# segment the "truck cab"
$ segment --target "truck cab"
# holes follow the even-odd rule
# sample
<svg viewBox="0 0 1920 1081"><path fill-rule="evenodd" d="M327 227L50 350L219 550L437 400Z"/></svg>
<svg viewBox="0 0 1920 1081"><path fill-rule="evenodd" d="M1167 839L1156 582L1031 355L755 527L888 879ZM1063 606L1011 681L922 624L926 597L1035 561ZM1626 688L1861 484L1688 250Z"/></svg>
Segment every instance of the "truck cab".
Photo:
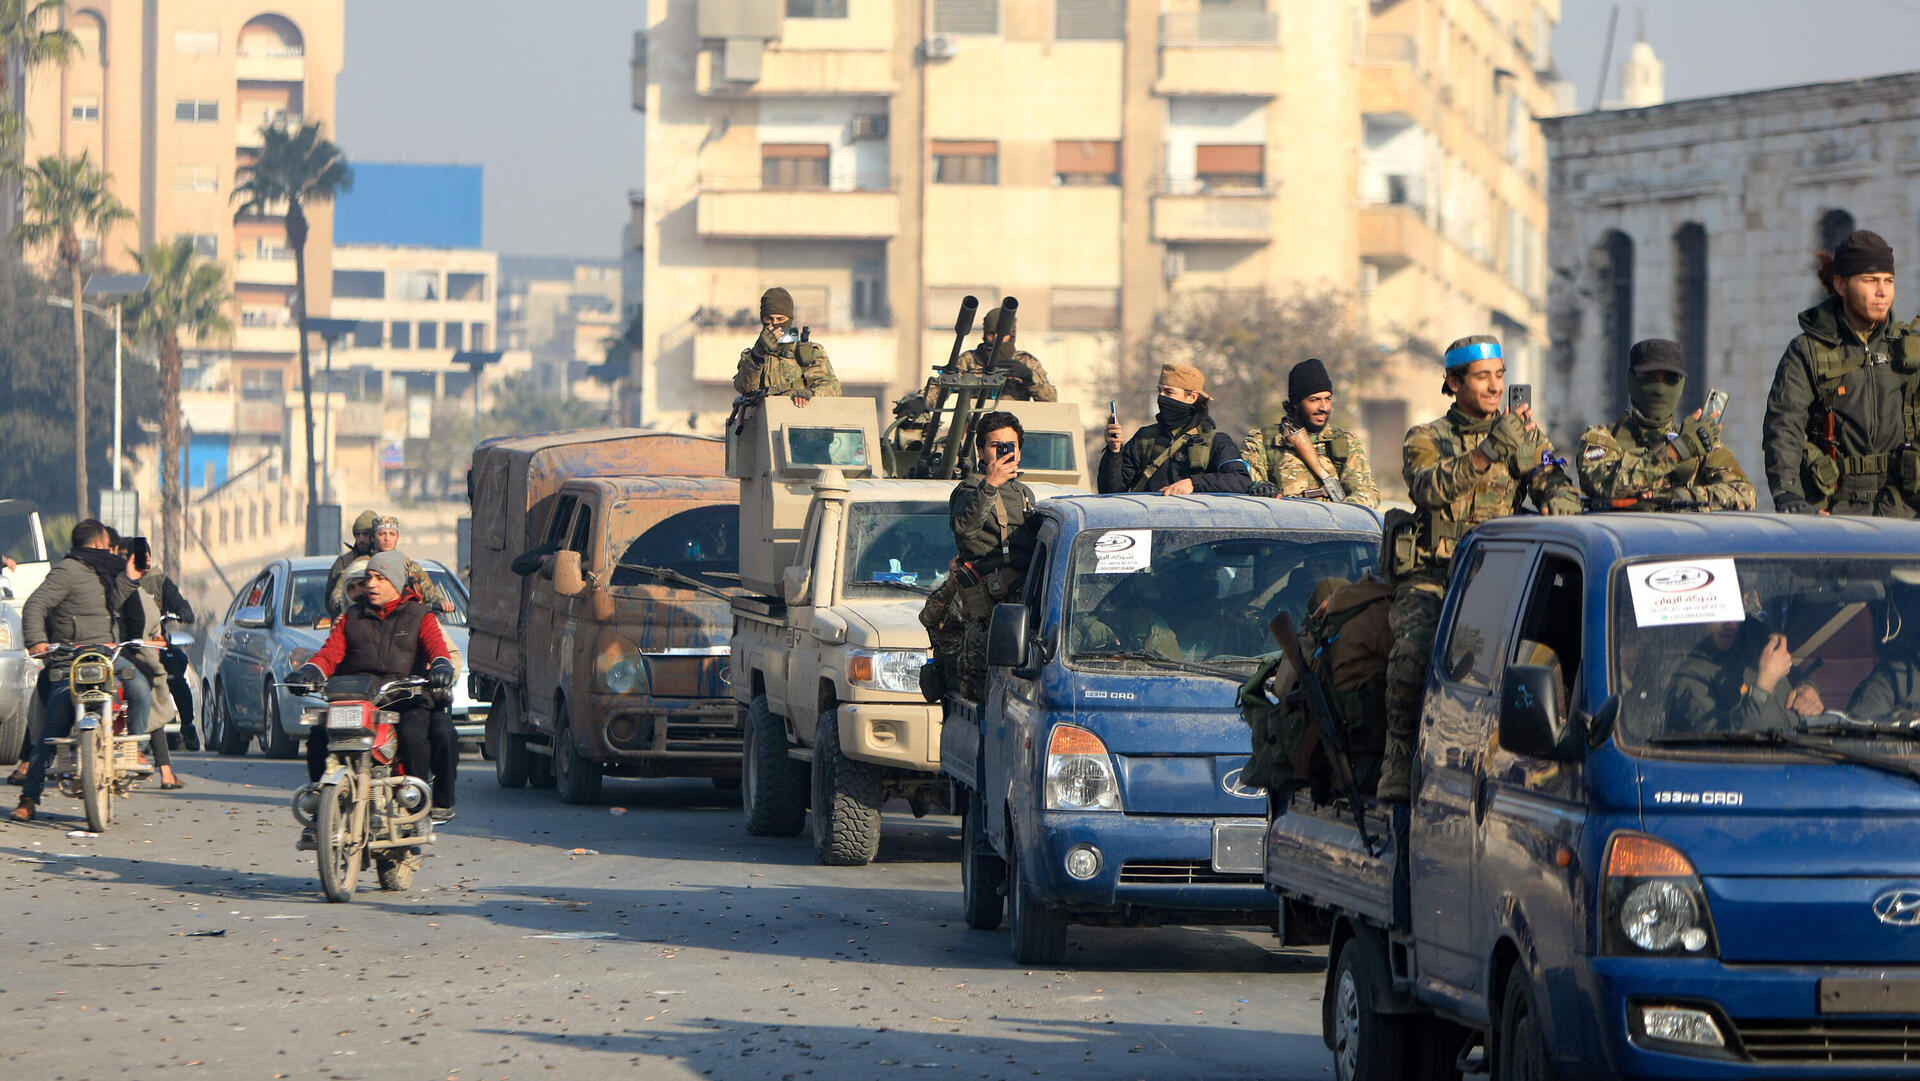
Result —
<svg viewBox="0 0 1920 1081"><path fill-rule="evenodd" d="M1475 1049L1494 1078L1912 1077L1920 1043L1920 765L1920 621L1920 525L1884 520L1721 514L1506 518L1476 528L1454 558L1419 727L1414 795L1383 846L1367 849L1346 812L1297 797L1270 820L1265 872L1290 918L1331 930L1325 1033L1339 1078L1450 1077Z"/></svg>
<svg viewBox="0 0 1920 1081"><path fill-rule="evenodd" d="M1236 707L1236 693L1269 648L1264 627L1282 610L1299 620L1314 584L1328 576L1357 579L1377 562L1380 518L1369 509L1336 504L1223 495L1064 496L1042 502L1038 546L1019 602L998 605L990 625L987 702L947 697L940 761L961 794L963 907L970 927L994 930L1011 905L1011 955L1020 964L1058 964L1065 956L1068 923L1115 925L1273 923L1273 910L1261 882L1266 792L1239 783L1251 746Z"/></svg>

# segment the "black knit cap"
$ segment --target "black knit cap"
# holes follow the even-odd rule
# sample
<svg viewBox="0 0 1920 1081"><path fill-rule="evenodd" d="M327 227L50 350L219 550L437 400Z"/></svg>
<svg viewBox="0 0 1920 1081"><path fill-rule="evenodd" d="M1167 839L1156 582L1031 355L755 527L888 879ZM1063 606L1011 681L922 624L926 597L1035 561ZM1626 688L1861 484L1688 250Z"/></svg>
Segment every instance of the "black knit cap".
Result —
<svg viewBox="0 0 1920 1081"><path fill-rule="evenodd" d="M1684 351L1680 343L1665 339L1648 339L1637 343L1631 347L1629 358L1629 371L1636 376L1656 372L1667 372L1683 376L1687 374Z"/></svg>
<svg viewBox="0 0 1920 1081"><path fill-rule="evenodd" d="M1288 373L1288 401L1297 405L1316 393L1332 392L1333 386L1323 363L1317 358L1311 358L1293 366Z"/></svg>
<svg viewBox="0 0 1920 1081"><path fill-rule="evenodd" d="M1862 274L1877 273L1894 274L1894 254L1889 244L1879 234L1866 230L1856 230L1834 248L1832 270L1836 277L1849 277Z"/></svg>

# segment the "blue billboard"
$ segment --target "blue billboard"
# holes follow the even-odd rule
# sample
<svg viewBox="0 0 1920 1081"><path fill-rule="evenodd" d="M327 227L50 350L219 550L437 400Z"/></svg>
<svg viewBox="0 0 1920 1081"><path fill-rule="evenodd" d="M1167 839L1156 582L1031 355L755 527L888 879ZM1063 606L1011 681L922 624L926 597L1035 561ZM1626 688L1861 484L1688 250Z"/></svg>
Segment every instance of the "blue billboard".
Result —
<svg viewBox="0 0 1920 1081"><path fill-rule="evenodd" d="M334 245L402 246L447 249L476 249L482 247L482 166L353 162L353 187L335 197Z"/></svg>

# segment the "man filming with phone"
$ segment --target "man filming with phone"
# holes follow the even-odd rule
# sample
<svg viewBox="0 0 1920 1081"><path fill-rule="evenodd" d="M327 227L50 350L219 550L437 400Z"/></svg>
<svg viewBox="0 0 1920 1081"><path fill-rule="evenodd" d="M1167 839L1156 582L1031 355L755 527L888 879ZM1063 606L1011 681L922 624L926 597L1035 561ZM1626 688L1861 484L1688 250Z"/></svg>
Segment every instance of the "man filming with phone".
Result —
<svg viewBox="0 0 1920 1081"><path fill-rule="evenodd" d="M1731 451L1720 443L1720 422L1726 396L1718 392L1709 395L1709 405L1682 419L1678 412L1685 388L1685 354L1678 342L1651 338L1634 344L1627 359L1628 409L1613 426L1594 426L1581 436L1578 470L1591 507L1601 510L1674 511L1753 510L1757 493Z"/></svg>
<svg viewBox="0 0 1920 1081"><path fill-rule="evenodd" d="M957 668L964 694L977 700L984 694L986 667L986 629L994 606L1014 595L1023 576L1026 552L1016 552L1015 536L1037 502L1031 488L1017 479L1025 433L1017 417L1007 412L991 412L980 418L976 428L975 448L980 460L976 473L956 486L950 498L950 523L957 549L954 566L959 612L965 624Z"/></svg>

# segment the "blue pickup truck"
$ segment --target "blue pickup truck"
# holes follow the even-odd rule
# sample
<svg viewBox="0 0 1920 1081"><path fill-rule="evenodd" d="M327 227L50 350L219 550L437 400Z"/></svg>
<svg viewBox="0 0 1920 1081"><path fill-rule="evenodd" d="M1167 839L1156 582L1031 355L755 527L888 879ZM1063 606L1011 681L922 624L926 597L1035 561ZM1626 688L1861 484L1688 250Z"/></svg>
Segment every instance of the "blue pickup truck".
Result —
<svg viewBox="0 0 1920 1081"><path fill-rule="evenodd" d="M1225 495L1111 495L1055 497L1041 503L1037 548L1020 602L997 607L990 625L988 694L985 704L948 697L940 745L942 770L955 781L963 818L962 882L966 921L974 929L996 929L1011 902L1012 954L1020 964L1056 964L1065 956L1068 924L1273 923L1274 908L1260 881L1266 793L1238 783L1251 739L1235 708L1236 693L1269 646L1265 625L1280 610L1299 620L1312 587L1324 576L1359 577L1378 560L1379 517L1363 507Z"/></svg>
<svg viewBox="0 0 1920 1081"><path fill-rule="evenodd" d="M1290 940L1323 933L1330 943L1323 1030L1340 1081L1457 1077L1463 1069L1502 1081L1539 1078L1914 1078L1920 1065L1920 525L1867 518L1613 515L1505 519L1476 528L1455 557L1421 717L1413 799L1389 830L1374 812L1366 845L1348 807L1274 801L1264 860Z"/></svg>

